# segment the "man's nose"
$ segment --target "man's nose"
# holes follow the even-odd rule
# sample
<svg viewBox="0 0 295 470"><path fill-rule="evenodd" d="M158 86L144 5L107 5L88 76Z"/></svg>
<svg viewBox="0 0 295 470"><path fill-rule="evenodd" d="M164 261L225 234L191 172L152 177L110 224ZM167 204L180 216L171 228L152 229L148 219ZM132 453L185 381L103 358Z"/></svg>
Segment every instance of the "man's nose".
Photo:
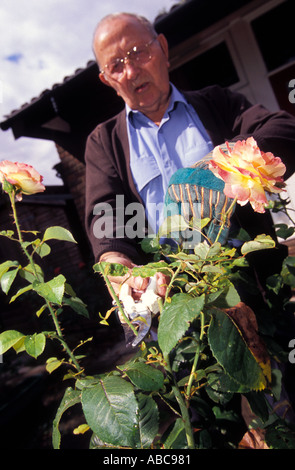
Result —
<svg viewBox="0 0 295 470"><path fill-rule="evenodd" d="M129 79L133 78L138 75L139 71L139 66L133 61L126 60L125 63L125 70L127 78Z"/></svg>

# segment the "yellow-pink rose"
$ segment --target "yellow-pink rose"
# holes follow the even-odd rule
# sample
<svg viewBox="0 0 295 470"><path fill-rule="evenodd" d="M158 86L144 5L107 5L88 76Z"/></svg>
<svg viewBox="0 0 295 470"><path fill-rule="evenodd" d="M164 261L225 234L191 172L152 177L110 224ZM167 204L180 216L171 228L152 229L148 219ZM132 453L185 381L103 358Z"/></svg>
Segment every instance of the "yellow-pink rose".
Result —
<svg viewBox="0 0 295 470"><path fill-rule="evenodd" d="M0 162L0 181L4 187L6 181L14 186L17 192L17 199L20 200L22 193L28 195L33 194L44 191L45 187L42 183L43 177L31 166L27 164L23 163L15 162L11 162L6 160Z"/></svg>
<svg viewBox="0 0 295 470"><path fill-rule="evenodd" d="M265 213L265 207L268 203L265 192L273 193L277 193L281 192L284 185L282 177L287 169L280 158L274 156L271 152L263 153L252 136L246 140L239 141L234 144L226 143L226 150L219 146L215 147L212 154L212 160L210 160L209 167L216 177L222 179L225 183L224 193L229 197L237 200L240 205L245 205L248 201L256 212Z"/></svg>

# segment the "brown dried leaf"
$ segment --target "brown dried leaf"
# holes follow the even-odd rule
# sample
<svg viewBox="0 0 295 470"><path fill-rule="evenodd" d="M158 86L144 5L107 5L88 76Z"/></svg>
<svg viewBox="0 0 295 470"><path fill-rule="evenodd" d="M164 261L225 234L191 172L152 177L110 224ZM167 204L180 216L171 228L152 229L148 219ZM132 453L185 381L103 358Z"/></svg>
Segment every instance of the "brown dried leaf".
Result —
<svg viewBox="0 0 295 470"><path fill-rule="evenodd" d="M241 449L269 449L269 448L265 442L265 432L261 429L257 428L259 429L252 429L245 433L242 439L239 444L238 448Z"/></svg>
<svg viewBox="0 0 295 470"><path fill-rule="evenodd" d="M252 309L243 302L239 302L235 307L229 308L225 310L227 314L231 317L239 329L241 334L248 346L253 355L261 367L265 376L269 383L271 382L271 372L270 359L265 345L262 339L258 333L258 327L256 318L255 314Z"/></svg>

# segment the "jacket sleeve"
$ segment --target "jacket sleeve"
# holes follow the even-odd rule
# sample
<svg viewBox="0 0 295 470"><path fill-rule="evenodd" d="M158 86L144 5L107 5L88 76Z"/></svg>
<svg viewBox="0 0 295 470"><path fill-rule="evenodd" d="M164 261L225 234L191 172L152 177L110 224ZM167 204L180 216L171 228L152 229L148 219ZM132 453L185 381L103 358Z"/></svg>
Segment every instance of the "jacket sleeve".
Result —
<svg viewBox="0 0 295 470"><path fill-rule="evenodd" d="M259 104L252 105L243 95L217 86L205 88L203 96L205 100L202 107L202 111L206 120L206 109L211 113L210 120L210 125L213 126L214 134L218 136L219 142L215 145L220 144L227 140L235 141L240 140L244 140L251 136L255 139L260 149L265 152L271 152L282 159L286 166L285 180L295 172L295 117L288 113L282 110L275 112L271 112L263 106Z"/></svg>
<svg viewBox="0 0 295 470"><path fill-rule="evenodd" d="M286 166L285 179L289 178L295 171L295 118L291 115L284 111L270 112L261 105L254 105L241 116L237 121L240 131L240 135L235 136L234 140L243 139L252 135L256 141L260 149L265 152L271 152L276 156L280 157Z"/></svg>

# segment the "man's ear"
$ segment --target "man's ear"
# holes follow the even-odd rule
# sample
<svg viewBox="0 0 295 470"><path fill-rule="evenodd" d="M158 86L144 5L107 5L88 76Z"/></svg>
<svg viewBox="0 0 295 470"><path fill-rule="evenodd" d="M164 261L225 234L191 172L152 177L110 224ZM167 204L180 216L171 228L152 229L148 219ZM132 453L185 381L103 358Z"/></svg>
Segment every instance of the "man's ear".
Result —
<svg viewBox="0 0 295 470"><path fill-rule="evenodd" d="M168 42L165 36L162 33L157 36L157 39L161 47L163 52L166 57L168 66L170 66L169 59L169 49Z"/></svg>
<svg viewBox="0 0 295 470"><path fill-rule="evenodd" d="M99 74L99 78L102 82L103 83L108 86L111 86L109 82L105 76L105 74L100 72Z"/></svg>

